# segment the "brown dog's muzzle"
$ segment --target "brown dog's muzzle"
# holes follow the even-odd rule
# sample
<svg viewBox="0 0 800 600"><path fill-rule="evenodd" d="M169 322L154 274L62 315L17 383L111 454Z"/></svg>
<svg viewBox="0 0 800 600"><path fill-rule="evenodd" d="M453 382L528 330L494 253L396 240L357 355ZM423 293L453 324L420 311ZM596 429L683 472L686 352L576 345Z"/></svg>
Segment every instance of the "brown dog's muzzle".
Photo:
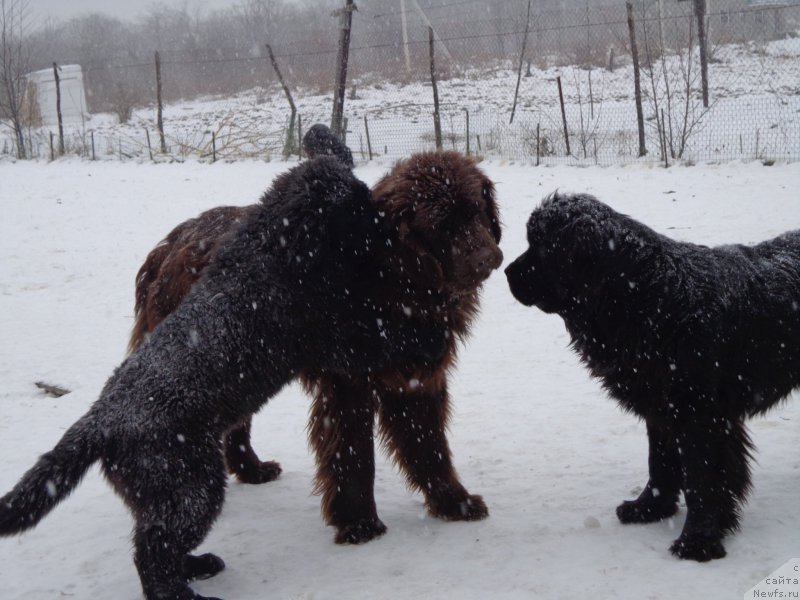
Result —
<svg viewBox="0 0 800 600"><path fill-rule="evenodd" d="M468 263L478 279L482 280L488 278L492 271L498 269L502 263L503 259L503 253L497 245L480 248L468 257Z"/></svg>
<svg viewBox="0 0 800 600"><path fill-rule="evenodd" d="M456 256L453 264L454 274L452 284L454 288L461 290L469 290L475 288L488 278L493 271L500 267L504 258L502 252L493 239L488 234L478 247L461 250Z"/></svg>

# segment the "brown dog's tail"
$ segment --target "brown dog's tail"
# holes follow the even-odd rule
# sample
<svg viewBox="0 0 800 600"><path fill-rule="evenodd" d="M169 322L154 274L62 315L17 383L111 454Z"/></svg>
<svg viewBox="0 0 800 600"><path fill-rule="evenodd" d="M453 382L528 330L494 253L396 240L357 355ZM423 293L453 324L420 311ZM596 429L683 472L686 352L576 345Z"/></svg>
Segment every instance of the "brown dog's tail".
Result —
<svg viewBox="0 0 800 600"><path fill-rule="evenodd" d="M0 499L0 536L7 536L17 534L33 527L61 501L67 497L77 486L90 466L100 457L103 446L103 438L91 414L87 414L74 424L64 435L53 450L41 456L35 465L28 471L11 491Z"/></svg>

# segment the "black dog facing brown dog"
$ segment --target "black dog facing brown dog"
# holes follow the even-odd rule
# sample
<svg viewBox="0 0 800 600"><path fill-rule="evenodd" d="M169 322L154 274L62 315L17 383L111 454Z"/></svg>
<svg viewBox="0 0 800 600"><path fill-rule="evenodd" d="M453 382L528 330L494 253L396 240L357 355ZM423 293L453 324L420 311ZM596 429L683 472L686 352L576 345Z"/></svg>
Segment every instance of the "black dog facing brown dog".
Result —
<svg viewBox="0 0 800 600"><path fill-rule="evenodd" d="M748 464L753 448L743 421L776 405L800 384L800 231L791 232L754 246L732 245L711 248L672 240L587 195L554 195L534 210L527 225L528 249L505 269L510 289L519 302L561 316L582 361L622 407L646 421L649 445L649 481L639 497L616 508L622 523L649 523L671 516L677 512L679 492L683 492L688 512L683 530L670 549L678 557L703 561L725 556L722 539L739 526L741 507L752 484Z"/></svg>
<svg viewBox="0 0 800 600"><path fill-rule="evenodd" d="M107 382L98 400L0 501L0 535L12 535L33 527L75 488L93 462L100 461L104 475L134 515L135 562L147 600L200 600L187 584L190 579L213 576L225 566L215 555L194 556L189 553L202 542L222 508L226 488L221 436L255 411L301 371L317 369L341 372L367 371L395 364L429 363L439 359L447 346L447 325L375 303L385 275L376 257L387 248L392 231L371 201L370 190L334 157L323 157L305 162L276 179L272 187L219 246L200 281L140 347L127 358Z"/></svg>

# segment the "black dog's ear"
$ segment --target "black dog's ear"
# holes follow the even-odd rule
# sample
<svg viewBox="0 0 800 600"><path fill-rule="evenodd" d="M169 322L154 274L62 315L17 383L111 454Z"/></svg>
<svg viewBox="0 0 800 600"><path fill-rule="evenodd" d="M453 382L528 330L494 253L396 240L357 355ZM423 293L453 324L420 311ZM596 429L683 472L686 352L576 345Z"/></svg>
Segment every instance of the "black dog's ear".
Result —
<svg viewBox="0 0 800 600"><path fill-rule="evenodd" d="M495 193L494 183L486 178L482 184L482 195L486 205L486 212L490 222L491 231L495 241L499 243L501 239L501 226Z"/></svg>
<svg viewBox="0 0 800 600"><path fill-rule="evenodd" d="M562 231L561 240L561 245L570 263L580 266L592 266L596 264L603 250L602 246L604 238L601 226L594 217L587 215L579 215Z"/></svg>

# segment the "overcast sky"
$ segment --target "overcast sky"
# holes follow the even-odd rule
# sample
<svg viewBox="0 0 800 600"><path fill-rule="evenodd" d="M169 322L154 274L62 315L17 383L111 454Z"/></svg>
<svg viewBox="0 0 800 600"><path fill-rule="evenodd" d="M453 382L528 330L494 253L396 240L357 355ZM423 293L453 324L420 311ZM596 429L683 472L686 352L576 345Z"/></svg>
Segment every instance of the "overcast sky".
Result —
<svg viewBox="0 0 800 600"><path fill-rule="evenodd" d="M101 12L125 20L132 20L145 11L154 3L180 7L186 5L191 8L198 7L205 11L231 6L235 4L237 0L165 0L157 2L150 0L29 0L31 15L35 21L43 20L49 17L61 21L90 12Z"/></svg>

